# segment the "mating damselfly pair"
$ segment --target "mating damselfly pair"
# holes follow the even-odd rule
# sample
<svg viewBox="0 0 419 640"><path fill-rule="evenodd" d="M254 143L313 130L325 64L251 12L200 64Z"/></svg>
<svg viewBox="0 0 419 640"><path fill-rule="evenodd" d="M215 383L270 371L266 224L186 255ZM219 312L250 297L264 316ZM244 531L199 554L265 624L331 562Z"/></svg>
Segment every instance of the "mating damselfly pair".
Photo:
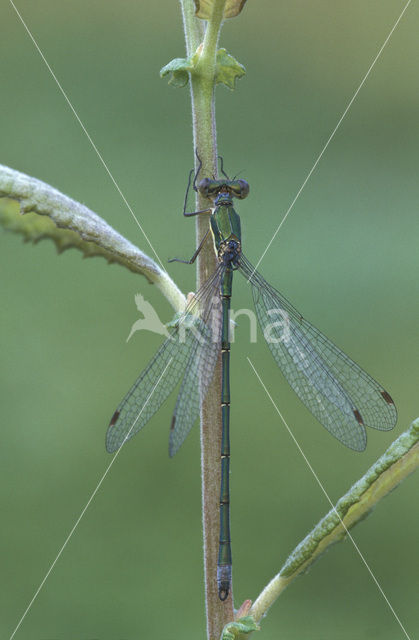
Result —
<svg viewBox="0 0 419 640"><path fill-rule="evenodd" d="M288 382L308 409L331 434L351 449L362 451L366 446L366 426L381 430L393 429L397 419L397 411L389 393L310 323L275 289L253 267L242 252L240 218L233 206L233 198L242 199L249 194L249 185L244 179L228 179L221 164L222 179L203 178L197 185L199 171L190 173L188 191L191 185L212 203L209 209L188 213L185 197L184 216L210 214L208 230L191 260L174 260L191 264L195 261L203 245L211 234L218 259L218 267L194 296L169 332L169 336L115 411L107 431L106 444L108 452L115 452L147 423L181 380L180 387L170 429L169 453L172 457L178 450L198 417L201 403L209 387L217 360L221 353L222 379L220 398L222 421L219 553L217 571L218 593L221 600L226 600L230 589L232 570L230 531L230 505L229 488L230 444L229 440L230 398L229 364L230 360L230 304L234 271L239 271L251 285L258 321L274 358Z"/></svg>

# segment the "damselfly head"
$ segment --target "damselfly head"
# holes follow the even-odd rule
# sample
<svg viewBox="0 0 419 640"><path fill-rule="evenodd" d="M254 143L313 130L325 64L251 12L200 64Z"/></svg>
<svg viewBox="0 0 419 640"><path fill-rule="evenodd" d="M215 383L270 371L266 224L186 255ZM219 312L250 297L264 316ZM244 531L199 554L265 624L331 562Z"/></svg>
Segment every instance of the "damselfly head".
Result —
<svg viewBox="0 0 419 640"><path fill-rule="evenodd" d="M203 197L214 201L221 193L240 199L244 199L249 194L249 185L247 181L242 179L236 180L218 180L207 178L203 178L198 185L198 190Z"/></svg>
<svg viewBox="0 0 419 640"><path fill-rule="evenodd" d="M249 184L246 180L242 179L237 179L239 180L232 181L230 188L234 196L239 199L243 199L247 197L249 193L249 188L250 190Z"/></svg>

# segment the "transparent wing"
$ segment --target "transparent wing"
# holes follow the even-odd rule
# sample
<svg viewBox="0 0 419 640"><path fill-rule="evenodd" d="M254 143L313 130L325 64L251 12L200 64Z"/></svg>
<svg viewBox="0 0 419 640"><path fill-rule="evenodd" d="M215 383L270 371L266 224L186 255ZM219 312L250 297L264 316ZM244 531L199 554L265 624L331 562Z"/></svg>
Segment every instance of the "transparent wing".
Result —
<svg viewBox="0 0 419 640"><path fill-rule="evenodd" d="M204 341L196 341L191 351L177 400L172 420L169 441L169 455L173 456L181 446L198 416L201 402L207 392L214 373L215 364L220 353L221 330L222 324L221 302L219 294L219 285L208 305L204 316L200 322L198 328L205 337Z"/></svg>
<svg viewBox="0 0 419 640"><path fill-rule="evenodd" d="M381 430L393 429L397 419L397 412L391 397L385 389L346 355L324 335L300 315L298 311L255 270L245 257L241 255L240 270L251 283L254 301L258 319L268 345L277 363L291 386L306 406L328 431L348 447L360 451L366 447L366 434L364 425Z"/></svg>
<svg viewBox="0 0 419 640"><path fill-rule="evenodd" d="M119 449L124 442L141 430L171 393L189 366L200 371L205 370L205 382L203 388L207 388L212 376L215 362L211 360L213 348L212 329L206 322L219 295L220 280L222 276L222 264L201 288L180 317L175 327L170 330L170 335L134 384L117 408L110 422L106 436L106 450L111 453ZM191 402L186 398L193 395L183 384L179 396L186 394L182 412L187 411ZM197 379L192 384L199 390ZM195 410L195 406L192 402L196 417L200 409ZM208 355L207 370L204 361Z"/></svg>

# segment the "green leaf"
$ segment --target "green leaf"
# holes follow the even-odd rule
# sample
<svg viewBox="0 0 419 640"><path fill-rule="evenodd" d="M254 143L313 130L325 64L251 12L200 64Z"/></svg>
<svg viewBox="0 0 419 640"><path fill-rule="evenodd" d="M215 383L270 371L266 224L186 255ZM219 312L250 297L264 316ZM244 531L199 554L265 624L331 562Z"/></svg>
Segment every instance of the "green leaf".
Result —
<svg viewBox="0 0 419 640"><path fill-rule="evenodd" d="M221 640L236 640L240 634L248 634L260 630L259 624L257 624L252 616L246 616L237 620L237 621L228 623L224 628L221 635Z"/></svg>
<svg viewBox="0 0 419 640"><path fill-rule="evenodd" d="M187 85L189 78L189 74L193 73L202 51L202 43L193 54L187 58L178 58L174 59L166 65L160 70L160 75L162 78L171 73L171 76L168 82L170 84L177 88L181 88Z"/></svg>
<svg viewBox="0 0 419 640"><path fill-rule="evenodd" d="M235 86L236 79L242 77L246 72L245 67L239 62L223 48L222 48L217 51L216 60L216 84L221 83L233 90Z"/></svg>
<svg viewBox="0 0 419 640"><path fill-rule="evenodd" d="M387 450L365 474L361 479L357 481L345 495L339 499L335 506L317 525L296 548L288 558L280 573L282 577L288 578L306 569L332 544L344 538L348 530L366 517L380 500L393 490L403 480L419 466L419 419L416 419L407 431L401 434L390 446Z"/></svg>
<svg viewBox="0 0 419 640"><path fill-rule="evenodd" d="M194 0L195 6L195 16L199 18L205 20L211 19L214 0ZM242 10L246 1L247 0L227 0L225 5L224 14L224 18L231 18L237 16Z"/></svg>
<svg viewBox="0 0 419 640"><path fill-rule="evenodd" d="M135 273L145 276L150 283L156 284L176 310L184 309L185 298L167 274L148 256L122 236L99 216L85 206L73 200L44 182L4 166L0 164L0 223L6 230L22 235L25 241L36 243L47 238L54 242L59 253L71 248L75 248L82 252L85 257L102 256L110 263L119 263Z"/></svg>
<svg viewBox="0 0 419 640"><path fill-rule="evenodd" d="M160 74L162 78L170 74L169 84L177 88L181 88L187 85L189 78L189 74L194 74L202 51L202 43L193 55L187 58L175 58L161 69ZM217 51L216 58L216 84L223 84L233 90L235 86L236 79L241 77L246 74L245 67L229 54L225 48L222 48Z"/></svg>
<svg viewBox="0 0 419 640"><path fill-rule="evenodd" d="M279 573L269 582L252 606L251 611L254 618L259 621L266 613L268 609L289 584L299 575L307 570L330 546L344 538L349 530L368 515L378 502L392 491L407 477L419 468L419 417L411 424L410 428L396 439L387 450L335 505L328 513L297 546L288 558Z"/></svg>
<svg viewBox="0 0 419 640"><path fill-rule="evenodd" d="M177 88L181 88L187 85L189 78L189 73L193 71L193 60L196 54L193 57L187 58L178 58L174 59L166 65L160 70L160 75L162 78L169 74L172 76L169 79L168 83Z"/></svg>

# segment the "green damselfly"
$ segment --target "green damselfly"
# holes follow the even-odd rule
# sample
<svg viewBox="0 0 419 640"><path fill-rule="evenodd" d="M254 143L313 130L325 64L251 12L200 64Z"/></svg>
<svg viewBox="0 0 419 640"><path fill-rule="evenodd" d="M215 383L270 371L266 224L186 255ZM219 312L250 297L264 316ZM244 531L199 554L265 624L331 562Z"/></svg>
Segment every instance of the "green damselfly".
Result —
<svg viewBox="0 0 419 640"><path fill-rule="evenodd" d="M230 589L232 566L231 556L229 479L230 451L229 433L230 397L229 365L230 361L230 304L234 271L240 271L251 285L256 312L261 329L274 358L288 382L309 410L326 429L346 446L361 452L366 446L366 426L381 430L393 429L397 419L397 411L389 393L301 315L297 310L255 270L242 252L240 219L233 206L233 200L246 198L250 189L246 180L228 179L221 164L222 180L204 178L196 185L199 168L194 178L191 170L183 214L187 216L210 214L208 230L191 260L175 260L190 264L194 262L207 237L211 233L219 264L215 272L202 286L170 329L169 336L115 411L107 431L106 446L109 453L117 450L146 424L177 385L182 380L171 424L168 454L172 457L182 444L199 414L200 405L209 387L217 360L221 353L222 371L221 400L222 425L219 552L217 572L218 592L221 600L226 600ZM193 189L211 201L212 207L204 211L186 211L191 182Z"/></svg>

